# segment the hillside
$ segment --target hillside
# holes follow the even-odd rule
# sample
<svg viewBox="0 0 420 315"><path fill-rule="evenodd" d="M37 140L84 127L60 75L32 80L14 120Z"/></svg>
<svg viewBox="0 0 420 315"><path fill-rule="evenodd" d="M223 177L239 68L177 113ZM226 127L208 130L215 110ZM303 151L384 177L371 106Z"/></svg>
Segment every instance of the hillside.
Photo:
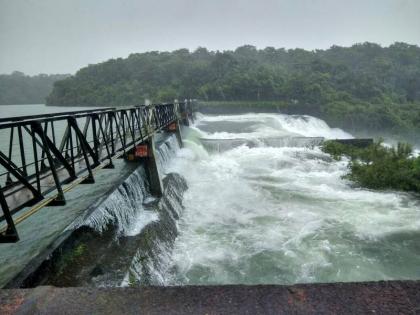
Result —
<svg viewBox="0 0 420 315"><path fill-rule="evenodd" d="M326 50L307 51L302 49L277 49L270 47L260 50L252 46L242 46L233 51L216 52L201 48L191 52L185 49L169 52L152 52L132 54L127 58L114 59L80 69L76 75L55 83L53 91L47 99L47 104L62 105L123 105L134 104L147 98L155 102L194 97L206 101L268 101L298 109L299 113L308 113L320 116L334 126L356 129L362 127L367 130L374 131L385 129L391 133L413 133L420 124L420 47L403 43L396 43L388 47L382 47L373 43L364 43L346 47L334 46Z"/></svg>
<svg viewBox="0 0 420 315"><path fill-rule="evenodd" d="M44 104L46 98L51 92L53 88L53 83L58 80L62 80L70 75L62 75L58 74L54 75L50 75L42 74L34 76L28 76L23 73L17 71L10 74L4 74L0 75L0 105L27 104Z"/></svg>

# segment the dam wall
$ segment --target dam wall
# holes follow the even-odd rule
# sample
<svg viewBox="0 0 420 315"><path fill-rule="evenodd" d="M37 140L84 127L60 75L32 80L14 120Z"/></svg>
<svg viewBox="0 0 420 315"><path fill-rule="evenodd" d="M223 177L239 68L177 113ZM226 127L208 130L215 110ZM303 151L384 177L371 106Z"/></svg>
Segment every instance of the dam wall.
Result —
<svg viewBox="0 0 420 315"><path fill-rule="evenodd" d="M122 170L126 168L130 170L109 189L101 194L69 223L62 232L47 248L32 259L11 279L5 284L5 288L32 287L41 285L70 286L125 286L139 284L158 283L164 257L170 253L171 246L177 234L176 223L182 209L182 195L187 187L182 177L176 174L166 174L166 166L179 148L179 141L174 133L162 133L155 141L155 165L158 171L159 180L162 184L162 198L158 197L152 193L147 166L143 161L125 161ZM84 185L86 189L92 187Z"/></svg>

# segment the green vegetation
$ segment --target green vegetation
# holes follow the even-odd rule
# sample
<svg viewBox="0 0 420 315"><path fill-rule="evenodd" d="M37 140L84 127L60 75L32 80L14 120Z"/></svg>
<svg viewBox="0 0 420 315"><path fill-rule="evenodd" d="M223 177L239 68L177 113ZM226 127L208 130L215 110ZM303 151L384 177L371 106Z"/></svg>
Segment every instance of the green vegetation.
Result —
<svg viewBox="0 0 420 315"><path fill-rule="evenodd" d="M61 257L59 264L57 268L58 268L57 274L60 275L64 272L66 267L74 265L78 260L83 258L87 251L87 245L83 243L80 243L70 251L66 251Z"/></svg>
<svg viewBox="0 0 420 315"><path fill-rule="evenodd" d="M76 260L81 257L86 253L87 249L87 245L82 243L73 248L72 250L65 253L62 258L63 265L68 265L66 264L72 263Z"/></svg>
<svg viewBox="0 0 420 315"><path fill-rule="evenodd" d="M405 191L420 192L420 157L412 157L412 147L408 144L402 143L398 143L397 147L388 148L382 145L381 141L376 142L365 148L359 148L349 145L342 144L334 141L326 141L323 146L323 151L331 155L338 160L344 155L350 158L349 171L351 172L343 177L348 179L360 186L372 189L389 189Z"/></svg>
<svg viewBox="0 0 420 315"><path fill-rule="evenodd" d="M252 46L242 46L233 51L216 52L201 48L191 52L185 49L169 52L152 52L133 54L126 58L114 59L80 69L76 75L55 83L54 89L47 99L47 104L62 105L88 105L103 106L136 104L148 98L154 102L170 101L174 99L195 98L208 102L224 102L259 103L281 109L286 107L290 113L314 115L323 119L333 127L340 127L350 131L361 130L380 134L386 130L387 135L400 134L412 137L420 130L420 47L398 42L386 48L370 42L347 47L334 46L326 50L307 51L302 49L277 49L270 47L259 50Z"/></svg>
<svg viewBox="0 0 420 315"><path fill-rule="evenodd" d="M50 75L42 74L34 76L26 76L25 74L16 71L9 75L4 74L0 76L0 105L29 104L44 104L48 95L52 92L54 82L68 77L70 75Z"/></svg>

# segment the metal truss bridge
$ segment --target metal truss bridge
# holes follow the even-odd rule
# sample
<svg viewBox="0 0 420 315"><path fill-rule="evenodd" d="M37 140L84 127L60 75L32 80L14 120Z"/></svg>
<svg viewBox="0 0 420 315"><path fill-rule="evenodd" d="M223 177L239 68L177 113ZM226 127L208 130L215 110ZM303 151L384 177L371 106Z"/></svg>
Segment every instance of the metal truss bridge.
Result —
<svg viewBox="0 0 420 315"><path fill-rule="evenodd" d="M191 100L181 103L134 106L126 108L106 108L49 114L4 118L0 119L0 139L8 139L8 143L0 143L0 205L2 210L0 221L3 225L0 229L0 242L15 242L19 240L16 225L44 206L56 206L65 204L65 193L78 184L90 184L95 182L94 173L101 168L113 168L113 159L125 156L138 145L147 141L155 133L168 128L172 124L180 120L188 121L192 111Z"/></svg>

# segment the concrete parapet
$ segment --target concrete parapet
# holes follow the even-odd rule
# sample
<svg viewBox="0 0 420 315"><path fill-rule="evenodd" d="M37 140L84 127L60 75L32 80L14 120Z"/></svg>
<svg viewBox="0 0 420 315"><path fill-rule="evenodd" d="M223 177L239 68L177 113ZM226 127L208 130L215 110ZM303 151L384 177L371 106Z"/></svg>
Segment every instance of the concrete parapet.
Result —
<svg viewBox="0 0 420 315"><path fill-rule="evenodd" d="M384 282L308 284L285 286L278 285L194 286L167 287L109 288L70 288L38 287L34 289L0 290L0 314L163 314L369 314L417 314L420 309L420 281L386 281Z"/></svg>

